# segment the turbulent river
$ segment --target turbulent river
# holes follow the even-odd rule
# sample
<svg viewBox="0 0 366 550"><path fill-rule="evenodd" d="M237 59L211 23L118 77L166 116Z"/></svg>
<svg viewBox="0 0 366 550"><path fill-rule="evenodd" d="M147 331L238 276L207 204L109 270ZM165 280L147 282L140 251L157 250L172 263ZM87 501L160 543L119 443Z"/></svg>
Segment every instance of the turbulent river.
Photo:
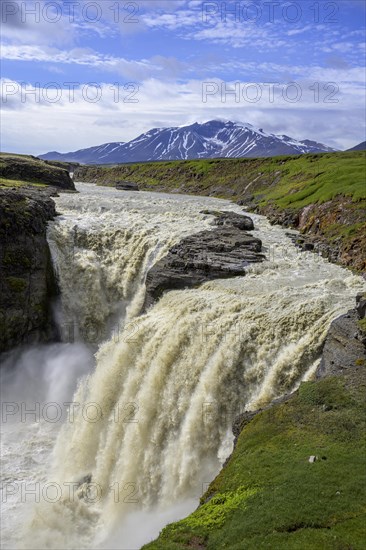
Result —
<svg viewBox="0 0 366 550"><path fill-rule="evenodd" d="M62 194L56 201L60 216L50 225L48 237L61 290L60 302L55 305L55 315L64 341L60 344L34 347L10 354L1 370L3 410L2 419L2 464L3 548L75 549L80 548L137 549L157 536L163 525L189 514L233 448L232 421L241 411L254 409L291 390L314 373L327 330L332 320L353 306L356 293L364 288L363 280L311 253L299 252L281 228L270 226L265 218L254 215L255 235L262 239L267 260L248 269L247 276L207 283L196 289L169 292L144 315L138 315L144 300L144 279L148 269L183 237L210 227L213 219L199 212L206 208L242 212L241 208L226 201L211 198L161 194L124 192L78 183L79 194Z"/></svg>

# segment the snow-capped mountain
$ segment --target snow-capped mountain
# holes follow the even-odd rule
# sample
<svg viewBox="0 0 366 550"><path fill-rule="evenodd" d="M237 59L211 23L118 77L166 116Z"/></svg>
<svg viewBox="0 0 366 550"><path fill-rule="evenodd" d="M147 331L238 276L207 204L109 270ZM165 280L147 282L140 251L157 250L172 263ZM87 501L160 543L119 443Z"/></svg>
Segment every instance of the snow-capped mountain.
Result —
<svg viewBox="0 0 366 550"><path fill-rule="evenodd" d="M268 134L261 129L255 129L251 124L214 120L202 124L196 123L189 126L165 128L155 128L129 142L111 143L74 152L62 154L55 152L48 153L39 157L46 160L62 160L68 162L74 161L89 164L102 164L125 163L144 161L195 159L224 157L228 158L247 157L261 157L334 151L334 149L310 140L298 141L285 135Z"/></svg>

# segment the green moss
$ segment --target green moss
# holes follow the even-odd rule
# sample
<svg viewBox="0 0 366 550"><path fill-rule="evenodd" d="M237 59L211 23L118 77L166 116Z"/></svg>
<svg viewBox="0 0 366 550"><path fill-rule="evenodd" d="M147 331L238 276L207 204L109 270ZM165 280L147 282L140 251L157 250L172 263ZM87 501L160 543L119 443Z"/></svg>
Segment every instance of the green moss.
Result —
<svg viewBox="0 0 366 550"><path fill-rule="evenodd" d="M222 159L139 163L127 165L80 167L77 171L77 177L83 181L92 181L102 184L113 184L117 181L128 179L139 184L143 188L160 185L161 189L167 191L183 186L186 193L205 194L213 191L219 186L225 188L218 192L227 198L232 198L234 194L238 196L261 196L261 205L273 203L282 208L299 209L314 203L323 203L339 195L351 197L355 202L366 198L366 191L364 183L364 174L365 152L348 152L275 157L260 159Z"/></svg>
<svg viewBox="0 0 366 550"><path fill-rule="evenodd" d="M7 277L5 280L10 289L14 291L15 292L22 292L26 289L27 285L27 281L26 280L22 278L12 277Z"/></svg>
<svg viewBox="0 0 366 550"><path fill-rule="evenodd" d="M366 319L363 319L358 321L358 324L361 330L366 333Z"/></svg>
<svg viewBox="0 0 366 550"><path fill-rule="evenodd" d="M239 437L237 445L230 459L217 477L211 484L204 498L214 497L186 519L165 527L157 540L145 546L146 550L181 550L194 547L192 541L200 539L207 550L233 549L255 550L259 548L309 550L320 548L327 550L363 550L366 533L366 430L366 407L365 403L366 369L351 369L343 378L334 377L302 384L297 394L287 402L260 413L245 427ZM308 462L311 455L318 457L314 463Z"/></svg>
<svg viewBox="0 0 366 550"><path fill-rule="evenodd" d="M250 489L243 487L239 487L236 491L232 491L224 493L217 494L206 504L202 506L188 518L180 522L180 525L184 527L197 528L201 528L205 530L211 530L215 528L219 528L223 526L225 522L233 511L238 508L244 509L246 505L248 498L256 494L259 491L255 489Z"/></svg>
<svg viewBox="0 0 366 550"><path fill-rule="evenodd" d="M30 269L32 262L30 256L26 255L26 253L18 251L14 251L8 250L4 255L3 264L7 266L19 266L26 269Z"/></svg>
<svg viewBox="0 0 366 550"><path fill-rule="evenodd" d="M299 390L299 398L300 402L305 404L322 406L324 410L340 409L350 405L350 397L344 386L343 380L338 378L331 378L325 381L327 382L322 381L318 383L311 382L301 383Z"/></svg>
<svg viewBox="0 0 366 550"><path fill-rule="evenodd" d="M0 187L10 188L33 187L37 188L41 187L42 188L47 187L47 185L39 183L37 183L33 181L24 180L12 179L0 178Z"/></svg>

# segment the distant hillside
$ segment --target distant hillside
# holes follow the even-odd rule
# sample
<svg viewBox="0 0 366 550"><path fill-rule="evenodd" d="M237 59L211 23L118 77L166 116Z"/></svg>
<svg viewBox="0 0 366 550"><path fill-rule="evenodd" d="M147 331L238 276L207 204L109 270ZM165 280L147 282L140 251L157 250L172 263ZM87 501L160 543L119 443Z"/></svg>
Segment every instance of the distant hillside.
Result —
<svg viewBox="0 0 366 550"><path fill-rule="evenodd" d="M122 142L112 143L64 154L53 152L39 156L43 159L52 160L74 161L86 164L106 164L170 160L214 158L267 157L278 155L300 154L335 151L325 145L309 140L300 141L285 135L268 134L262 129L255 129L251 124L217 120L213 120L203 124L196 123L185 127L155 128L127 143Z"/></svg>
<svg viewBox="0 0 366 550"><path fill-rule="evenodd" d="M350 149L347 150L349 151L362 151L366 150L366 141L363 142Z"/></svg>
<svg viewBox="0 0 366 550"><path fill-rule="evenodd" d="M75 190L74 184L69 174L68 165L66 164L47 162L32 156L20 155L8 153L0 153L0 187L9 187L21 186L25 184L49 185L66 190Z"/></svg>

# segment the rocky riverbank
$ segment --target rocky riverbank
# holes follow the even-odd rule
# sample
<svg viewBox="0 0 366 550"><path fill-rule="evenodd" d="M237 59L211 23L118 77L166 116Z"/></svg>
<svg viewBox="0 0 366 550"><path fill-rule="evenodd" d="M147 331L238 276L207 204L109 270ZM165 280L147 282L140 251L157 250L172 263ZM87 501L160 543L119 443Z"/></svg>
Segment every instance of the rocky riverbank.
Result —
<svg viewBox="0 0 366 550"><path fill-rule="evenodd" d="M54 340L58 334L53 323L51 309L53 300L58 292L46 235L48 222L56 217L55 204L51 197L59 192L76 192L74 183L70 176L67 165L46 162L31 156L0 153L0 353L5 352L19 345Z"/></svg>
<svg viewBox="0 0 366 550"><path fill-rule="evenodd" d="M57 335L52 322L51 304L58 291L54 275L50 253L46 237L47 223L56 216L55 204L50 197L51 191L25 189L15 191L0 189L0 337L0 353L10 350L18 345L51 340Z"/></svg>
<svg viewBox="0 0 366 550"><path fill-rule="evenodd" d="M365 214L362 208L356 208L351 199L342 197L337 197L322 204L312 204L298 210L288 209L282 209L272 204L268 205L262 205L249 202L246 209L256 212L267 217L271 223L298 230L300 234L295 240L299 247L316 252L333 262L366 274L366 233ZM245 200L240 202L245 204Z"/></svg>

